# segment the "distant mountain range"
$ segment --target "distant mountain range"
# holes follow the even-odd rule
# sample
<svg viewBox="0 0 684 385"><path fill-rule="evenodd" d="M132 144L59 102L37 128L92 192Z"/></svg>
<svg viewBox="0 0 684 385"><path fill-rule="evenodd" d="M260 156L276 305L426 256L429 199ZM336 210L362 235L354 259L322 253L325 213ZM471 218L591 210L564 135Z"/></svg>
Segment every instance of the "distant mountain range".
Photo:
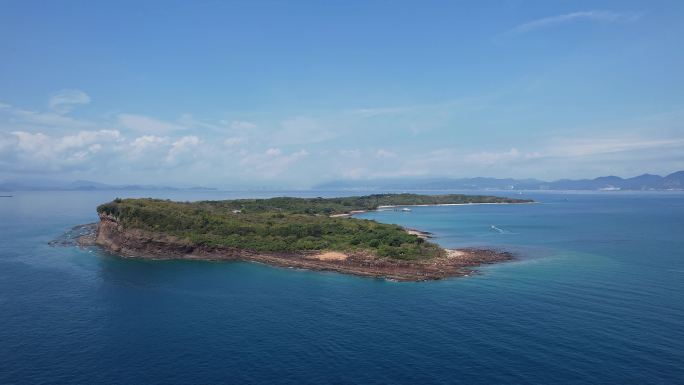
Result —
<svg viewBox="0 0 684 385"><path fill-rule="evenodd" d="M469 178L394 178L363 180L348 180L334 181L320 184L313 187L314 190L485 190L489 189L494 190L684 190L684 171L679 171L663 177L658 175L646 174L626 179L615 176L606 176L593 179L581 179L577 180L565 179L550 182L534 179L503 179L479 177Z"/></svg>
<svg viewBox="0 0 684 385"><path fill-rule="evenodd" d="M107 190L125 190L129 191L140 190L214 190L214 188L198 187L181 188L155 185L112 185L96 182L83 180L71 181L62 181L43 179L10 179L8 180L0 181L0 191L84 191Z"/></svg>
<svg viewBox="0 0 684 385"><path fill-rule="evenodd" d="M646 174L630 178L623 178L615 176L606 176L593 179L581 179L577 180L565 179L549 182L536 179L488 178L484 177L468 178L447 178L443 177L423 178L386 178L362 180L343 180L327 182L313 186L311 190L361 190L366 191L381 190L684 190L684 171L679 171L663 177L658 175ZM130 191L143 190L217 190L209 187L188 187L184 188L156 185L139 185L135 184L113 185L84 180L70 181L63 181L44 179L8 179L0 182L0 191L77 191L122 190Z"/></svg>

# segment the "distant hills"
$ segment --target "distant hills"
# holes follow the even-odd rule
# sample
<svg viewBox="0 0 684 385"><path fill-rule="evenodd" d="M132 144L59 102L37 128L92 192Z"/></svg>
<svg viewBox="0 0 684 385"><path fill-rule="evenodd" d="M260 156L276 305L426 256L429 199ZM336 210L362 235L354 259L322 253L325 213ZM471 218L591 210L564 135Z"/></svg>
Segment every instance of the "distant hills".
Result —
<svg viewBox="0 0 684 385"><path fill-rule="evenodd" d="M562 179L550 182L534 179L515 179L507 178L503 179L482 177L470 178L393 178L362 180L348 180L334 181L320 184L313 187L314 190L485 190L489 189L496 190L632 190L684 190L684 171L680 171L664 176L646 174L626 179L615 176L607 176L590 179Z"/></svg>
<svg viewBox="0 0 684 385"><path fill-rule="evenodd" d="M11 179L0 181L0 191L85 191L108 190L124 190L128 191L143 190L214 190L214 188L198 187L181 188L155 185L138 185L134 184L120 185L112 185L96 182L84 180L70 181L63 181L44 179Z"/></svg>
<svg viewBox="0 0 684 385"><path fill-rule="evenodd" d="M312 190L325 190L340 191L347 190L370 191L377 190L381 191L412 190L608 190L684 190L684 171L679 171L663 177L658 175L646 174L630 178L623 178L615 176L605 176L592 179L562 179L550 182L536 179L489 178L485 177L465 178L449 178L443 177L421 178L384 178L361 180L342 180L323 183L311 187ZM70 181L63 181L44 179L7 179L0 182L0 191L77 191L122 190L130 191L147 190L217 190L209 187L189 187L183 188L158 185L139 185L135 184L113 185L84 180Z"/></svg>

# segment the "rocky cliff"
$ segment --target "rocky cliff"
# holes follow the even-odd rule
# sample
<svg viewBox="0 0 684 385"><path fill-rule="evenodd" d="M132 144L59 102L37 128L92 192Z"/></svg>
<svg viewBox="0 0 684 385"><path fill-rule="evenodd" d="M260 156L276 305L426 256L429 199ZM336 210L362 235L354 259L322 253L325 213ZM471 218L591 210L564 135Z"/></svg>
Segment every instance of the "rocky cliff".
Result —
<svg viewBox="0 0 684 385"><path fill-rule="evenodd" d="M94 243L115 254L126 257L153 259L225 260L252 261L276 266L331 271L362 276L383 278L400 281L418 281L442 279L447 277L468 275L473 272L473 268L479 265L506 261L514 258L510 253L483 249L448 250L445 257L414 261L407 261L388 258L379 258L367 252L344 253L325 251L318 251L291 253L271 253L255 252L248 250L210 247L194 245L187 241L173 236L136 229L127 229L118 222L116 218L105 214L101 214Z"/></svg>

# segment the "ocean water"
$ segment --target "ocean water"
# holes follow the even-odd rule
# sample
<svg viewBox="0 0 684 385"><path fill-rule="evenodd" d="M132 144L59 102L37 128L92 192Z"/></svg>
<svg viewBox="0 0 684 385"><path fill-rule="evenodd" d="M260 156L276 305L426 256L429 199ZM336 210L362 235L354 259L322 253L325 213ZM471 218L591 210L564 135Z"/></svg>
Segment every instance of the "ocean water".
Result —
<svg viewBox="0 0 684 385"><path fill-rule="evenodd" d="M276 268L250 263L125 260L93 250L49 247L46 243L74 225L96 221L95 206L118 196L153 196L181 200L218 199L258 195L249 193L156 191L152 192L19 192L12 198L0 198L0 384L213 384L218 383L359 384L684 384L684 193L539 193L526 195L542 202L538 204L417 207L408 213L389 211L366 213L361 217L433 231L437 242L447 247L492 246L517 252L521 258L514 262L488 266L468 277L425 283L400 283L335 274ZM312 192L303 195L344 195Z"/></svg>

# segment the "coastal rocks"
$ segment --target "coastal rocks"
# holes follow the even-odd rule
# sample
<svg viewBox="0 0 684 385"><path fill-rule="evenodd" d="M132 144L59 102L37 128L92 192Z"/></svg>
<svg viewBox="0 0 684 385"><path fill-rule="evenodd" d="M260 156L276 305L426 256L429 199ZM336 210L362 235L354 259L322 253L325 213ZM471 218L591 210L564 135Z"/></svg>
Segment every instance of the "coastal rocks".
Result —
<svg viewBox="0 0 684 385"><path fill-rule="evenodd" d="M154 259L177 259L227 261L234 260L258 262L274 266L296 268L321 271L331 271L368 277L382 278L398 281L422 281L469 275L479 265L508 261L514 258L510 253L484 249L447 250L446 256L422 260L402 260L391 258L380 258L368 252L342 253L335 251L288 253L263 253L239 249L211 247L192 245L188 241L164 234L135 229L125 229L114 217L102 214L97 229L96 244L104 249L123 257Z"/></svg>
<svg viewBox="0 0 684 385"><path fill-rule="evenodd" d="M68 247L79 246L81 247L92 246L94 243L98 225L97 223L92 223L75 226L64 233L57 238L48 242L48 245L55 247Z"/></svg>
<svg viewBox="0 0 684 385"><path fill-rule="evenodd" d="M412 235L415 235L425 240L430 240L428 239L433 238L433 234L429 232L419 230L410 228L404 228L404 230L408 233Z"/></svg>

